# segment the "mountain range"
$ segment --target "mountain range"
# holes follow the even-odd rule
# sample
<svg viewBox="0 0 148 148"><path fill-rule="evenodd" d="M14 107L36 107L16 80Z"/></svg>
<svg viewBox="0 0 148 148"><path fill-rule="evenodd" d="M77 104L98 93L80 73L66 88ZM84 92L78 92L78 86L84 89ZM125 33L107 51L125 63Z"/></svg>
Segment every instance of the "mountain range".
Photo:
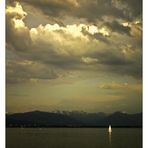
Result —
<svg viewBox="0 0 148 148"><path fill-rule="evenodd" d="M94 113L81 112L77 111L69 112L65 111L61 112L51 112L35 111L31 111L33 112L18 113L10 114L6 114L6 127L106 127L110 124L115 127L142 127L142 113L131 114L119 112L115 112L111 114L106 114L102 112Z"/></svg>

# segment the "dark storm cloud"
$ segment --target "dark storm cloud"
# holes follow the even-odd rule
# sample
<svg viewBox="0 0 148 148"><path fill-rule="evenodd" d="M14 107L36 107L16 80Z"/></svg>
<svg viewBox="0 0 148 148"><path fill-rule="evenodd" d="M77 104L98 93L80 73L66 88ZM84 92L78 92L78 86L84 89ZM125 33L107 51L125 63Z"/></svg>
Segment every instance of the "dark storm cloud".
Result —
<svg viewBox="0 0 148 148"><path fill-rule="evenodd" d="M116 21L111 22L109 24L109 22L105 24L106 26L110 28L113 32L123 33L127 33L125 34L130 35L131 28L127 26L124 26L120 24Z"/></svg>
<svg viewBox="0 0 148 148"><path fill-rule="evenodd" d="M96 33L92 36L95 38L100 41L105 42L107 44L109 44L109 39L108 41L107 37L105 37L100 33Z"/></svg>
<svg viewBox="0 0 148 148"><path fill-rule="evenodd" d="M83 0L79 2L80 6L75 12L76 13L72 13L73 15L78 17L80 18L84 18L90 22L94 22L99 19L102 19L104 15L105 16L114 16L118 18L123 17L125 17L122 11L119 9L115 7L114 6L111 1L107 0L93 0L91 1Z"/></svg>
<svg viewBox="0 0 148 148"><path fill-rule="evenodd" d="M84 27L82 30L82 32L85 36L86 35L91 38L94 39L98 40L107 44L109 44L109 41L106 35L105 37L104 35L100 33L96 33L92 34L88 32Z"/></svg>
<svg viewBox="0 0 148 148"><path fill-rule="evenodd" d="M101 19L105 16L111 16L115 18L120 18L128 20L138 16L141 15L141 0L125 0L127 1L122 0L116 1L118 0L90 0L92 1L86 0L62 0L64 1L58 0L22 0L19 2L27 3L25 4L31 5L36 8L41 10L42 12L48 16L58 17L58 18L66 16L74 17L83 18L90 22L94 22Z"/></svg>
<svg viewBox="0 0 148 148"><path fill-rule="evenodd" d="M108 69L111 73L111 71L117 74L121 74L120 75L122 74L124 76L129 75L127 76L131 76L137 79L141 79L142 77L142 65L132 64L130 65L121 65L123 66L119 65L113 67L112 65L112 67L108 67Z"/></svg>
<svg viewBox="0 0 148 148"><path fill-rule="evenodd" d="M47 15L47 16L51 16L58 17L63 15L63 13L67 12L71 12L71 8L72 10L76 5L77 0L76 2L76 0L72 1L73 0L62 0L64 1L58 0L37 0L39 1L33 0L21 0L21 2L23 2L33 6L36 8L37 8L43 11L43 13Z"/></svg>
<svg viewBox="0 0 148 148"><path fill-rule="evenodd" d="M107 72L114 73L121 75L124 75L131 76L137 79L141 79L142 75L142 61L141 56L135 56L132 58L128 58L124 55L119 52L118 50L112 49L107 49L106 51L93 53L85 56L91 56L93 58L98 59L97 65L93 65L95 66L95 70L97 69L98 73L100 70L100 64L105 66L102 68L101 68L102 70Z"/></svg>
<svg viewBox="0 0 148 148"><path fill-rule="evenodd" d="M6 73L7 79L7 83L17 83L26 82L32 80L47 80L54 79L58 77L57 73L50 67L43 65L39 63L32 62L34 63L31 62L33 61L24 61L17 63L19 62L15 62L9 61L7 64L7 69Z"/></svg>
<svg viewBox="0 0 148 148"><path fill-rule="evenodd" d="M131 13L132 17L135 17L143 15L142 14L142 0L118 0L122 2L121 3L126 5L128 9L129 13Z"/></svg>

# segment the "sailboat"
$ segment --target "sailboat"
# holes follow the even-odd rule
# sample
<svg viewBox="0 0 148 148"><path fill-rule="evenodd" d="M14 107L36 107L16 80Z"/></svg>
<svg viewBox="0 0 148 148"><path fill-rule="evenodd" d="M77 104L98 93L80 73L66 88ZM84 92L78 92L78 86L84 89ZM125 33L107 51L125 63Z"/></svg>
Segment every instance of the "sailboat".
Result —
<svg viewBox="0 0 148 148"><path fill-rule="evenodd" d="M112 131L111 125L109 125L108 132L111 133Z"/></svg>

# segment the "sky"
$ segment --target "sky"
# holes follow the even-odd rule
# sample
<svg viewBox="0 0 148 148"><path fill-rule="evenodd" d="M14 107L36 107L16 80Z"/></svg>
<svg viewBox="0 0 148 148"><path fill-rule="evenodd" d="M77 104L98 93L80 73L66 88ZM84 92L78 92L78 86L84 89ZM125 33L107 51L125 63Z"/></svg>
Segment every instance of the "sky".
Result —
<svg viewBox="0 0 148 148"><path fill-rule="evenodd" d="M6 3L6 112L22 112L34 110L51 111L62 110L71 111L76 110L90 112L104 112L109 113L117 111L132 113L142 112L142 0L21 0L17 1L11 0L7 0Z"/></svg>

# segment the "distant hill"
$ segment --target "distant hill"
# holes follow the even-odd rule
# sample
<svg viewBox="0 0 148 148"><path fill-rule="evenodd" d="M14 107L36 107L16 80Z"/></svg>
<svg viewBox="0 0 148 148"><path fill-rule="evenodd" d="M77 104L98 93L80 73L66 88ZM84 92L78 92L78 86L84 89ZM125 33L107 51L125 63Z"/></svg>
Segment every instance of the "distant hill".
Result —
<svg viewBox="0 0 148 148"><path fill-rule="evenodd" d="M34 111L32 112L19 113L11 114L7 114L6 117L6 127L105 127L109 125L110 124L115 127L142 127L142 113L133 114L129 114L120 112L116 112L112 114L108 115L104 113L100 112L99 113L95 113L77 112L79 111L73 112L47 112L38 111Z"/></svg>

